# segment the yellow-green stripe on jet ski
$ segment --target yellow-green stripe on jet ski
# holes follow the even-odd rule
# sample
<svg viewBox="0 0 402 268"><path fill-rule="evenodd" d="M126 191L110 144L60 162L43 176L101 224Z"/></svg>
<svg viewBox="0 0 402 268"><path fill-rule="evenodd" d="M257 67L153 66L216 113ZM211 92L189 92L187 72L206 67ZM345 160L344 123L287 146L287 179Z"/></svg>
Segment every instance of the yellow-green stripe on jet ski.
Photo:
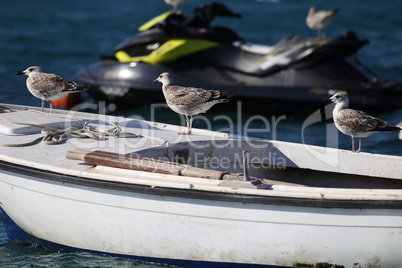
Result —
<svg viewBox="0 0 402 268"><path fill-rule="evenodd" d="M141 61L153 64L159 63L163 63L175 61L177 58L213 47L218 46L218 43L210 41L205 40L193 39L171 39L160 46L149 54L144 56L140 56L132 57L125 52L121 50L115 53L115 57L119 60L118 61L123 63Z"/></svg>

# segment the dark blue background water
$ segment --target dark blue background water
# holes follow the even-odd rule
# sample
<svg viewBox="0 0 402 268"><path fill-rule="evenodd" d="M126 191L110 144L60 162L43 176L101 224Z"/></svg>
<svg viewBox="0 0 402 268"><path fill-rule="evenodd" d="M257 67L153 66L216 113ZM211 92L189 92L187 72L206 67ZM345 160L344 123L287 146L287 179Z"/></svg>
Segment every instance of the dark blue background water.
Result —
<svg viewBox="0 0 402 268"><path fill-rule="evenodd" d="M161 13L171 9L161 0L76 0L62 1L42 0L4 1L0 9L0 102L39 106L41 102L29 93L25 85L25 77L16 76L15 73L33 65L39 65L46 71L56 73L72 81L77 70L97 60L98 54L109 54L114 47L128 36L133 34L142 23ZM243 19L228 19L218 18L214 24L224 24L231 27L247 40L256 43L271 45L286 36L293 33L309 36L317 34L305 26L305 17L310 6L329 9L340 8L340 12L326 32L328 36L334 36L349 30L357 32L360 37L369 39L371 43L359 51L358 56L363 63L384 78L402 79L402 1L398 0L379 1L373 0L347 0L335 1L313 0L228 0L222 1L235 11L243 14ZM8 242L1 224L0 227L0 267L151 267L155 266L126 260L83 254L67 254L49 253L38 250L16 246ZM363 150L370 152L402 155L402 141L397 141L397 133L375 134L364 141ZM265 134L253 133L258 136L296 142L302 142L301 132L302 120L282 120L275 131ZM322 126L313 126L306 129L304 138L307 143L325 145L325 137ZM395 125L402 120L402 109L393 112L376 115ZM183 7L184 13L190 15L193 8L206 1L190 0ZM149 112L145 109L138 109L124 113L149 119ZM350 149L350 138L339 134L339 148ZM240 122L236 129L242 134L242 120L236 120ZM203 127L202 123L195 122L193 127ZM160 121L170 121L167 117L160 116ZM256 122L254 127L263 127ZM218 124L214 129L221 129Z"/></svg>

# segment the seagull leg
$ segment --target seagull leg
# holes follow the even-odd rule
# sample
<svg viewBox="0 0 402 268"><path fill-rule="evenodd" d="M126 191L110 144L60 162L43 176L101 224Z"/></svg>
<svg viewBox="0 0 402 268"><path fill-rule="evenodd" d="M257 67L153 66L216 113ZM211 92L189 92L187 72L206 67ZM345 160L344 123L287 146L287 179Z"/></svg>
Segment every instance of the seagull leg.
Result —
<svg viewBox="0 0 402 268"><path fill-rule="evenodd" d="M359 147L357 151L354 150L354 138L352 135L352 151L356 153L359 153L361 150L361 140L363 139L359 138Z"/></svg>
<svg viewBox="0 0 402 268"><path fill-rule="evenodd" d="M52 105L51 101L49 101L50 109L50 115L52 112Z"/></svg>
<svg viewBox="0 0 402 268"><path fill-rule="evenodd" d="M359 153L361 150L361 146L362 138L359 138L359 147L358 151L355 152Z"/></svg>
<svg viewBox="0 0 402 268"><path fill-rule="evenodd" d="M188 130L188 134L191 134L192 127L192 123L193 119L191 114L190 116Z"/></svg>
<svg viewBox="0 0 402 268"><path fill-rule="evenodd" d="M186 122L187 132L184 132L183 135L185 135L189 134L189 118L186 114Z"/></svg>
<svg viewBox="0 0 402 268"><path fill-rule="evenodd" d="M190 123L189 125L189 119L187 115L185 115L186 120L186 124L187 132L180 132L179 134L184 135L191 134L189 132L190 126L189 128Z"/></svg>
<svg viewBox="0 0 402 268"><path fill-rule="evenodd" d="M45 102L46 101L42 100L41 108L41 112L45 111L44 110Z"/></svg>

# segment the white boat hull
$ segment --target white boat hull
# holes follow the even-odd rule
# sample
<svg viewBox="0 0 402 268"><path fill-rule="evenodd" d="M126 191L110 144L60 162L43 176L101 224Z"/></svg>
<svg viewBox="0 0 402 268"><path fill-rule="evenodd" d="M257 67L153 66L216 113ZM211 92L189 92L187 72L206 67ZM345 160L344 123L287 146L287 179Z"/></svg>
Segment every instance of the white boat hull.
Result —
<svg viewBox="0 0 402 268"><path fill-rule="evenodd" d="M61 252L73 250L98 253L184 267L247 267L252 266L285 267L293 266L350 268L377 267L400 267L402 263L402 157L351 152L307 145L227 136L227 134L194 129L192 135L179 135L180 127L144 121L92 114L55 111L51 115L13 106L8 113L0 114L0 132L1 144L32 144L26 148L3 145L0 152L0 209L9 239L17 242L38 244ZM69 138L60 144L28 143L43 135L41 127L64 128L71 126L71 122L99 122L99 118L111 125L118 125L126 133L137 134L130 137L111 136L95 139ZM237 173L247 173L250 178L245 178ZM32 128L33 121L41 126ZM103 124L92 124L101 129ZM144 165L151 162L156 166Z"/></svg>
<svg viewBox="0 0 402 268"><path fill-rule="evenodd" d="M402 214L402 209L392 209L326 208L319 204L310 206L289 204L283 199L284 205L254 202L251 197L249 203L242 197L235 203L236 197L225 197L211 193L209 198L195 195L196 198L188 198L186 193L167 191L165 196L162 189L139 186L135 189L117 190L116 186L94 182L82 180L77 184L62 179L50 180L3 171L0 177L0 192L2 208L15 223L26 232L37 238L61 245L59 251L65 246L78 249L126 256L134 258L151 260L190 267L200 261L205 261L209 263L256 264L283 266L324 263L340 265L347 267L398 267L402 260Z"/></svg>

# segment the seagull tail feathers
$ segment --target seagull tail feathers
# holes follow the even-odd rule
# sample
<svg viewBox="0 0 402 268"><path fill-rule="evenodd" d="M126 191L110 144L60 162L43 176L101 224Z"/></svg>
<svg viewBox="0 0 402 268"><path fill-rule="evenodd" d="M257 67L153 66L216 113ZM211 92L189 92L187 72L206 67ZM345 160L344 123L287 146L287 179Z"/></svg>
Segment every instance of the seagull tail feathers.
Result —
<svg viewBox="0 0 402 268"><path fill-rule="evenodd" d="M380 130L387 131L393 131L402 130L402 128L401 128L397 126L390 126L388 125L386 126L382 129Z"/></svg>
<svg viewBox="0 0 402 268"><path fill-rule="evenodd" d="M91 88L91 85L87 84L84 84L84 86L77 86L76 89L78 91L85 91Z"/></svg>
<svg viewBox="0 0 402 268"><path fill-rule="evenodd" d="M394 131L402 130L402 128L397 126L383 125L381 126L379 126L369 131L383 131L387 132Z"/></svg>
<svg viewBox="0 0 402 268"><path fill-rule="evenodd" d="M90 84L84 84L83 88L82 86L83 90L88 90L92 87L91 86Z"/></svg>
<svg viewBox="0 0 402 268"><path fill-rule="evenodd" d="M91 85L87 84L86 84L83 86L78 86L76 83L72 82L67 82L68 85L70 85L63 90L69 93L73 93L78 92L85 91L91 88Z"/></svg>
<svg viewBox="0 0 402 268"><path fill-rule="evenodd" d="M227 91L225 92L221 92L220 95L220 97L218 98L223 99L227 99L233 96L235 93L234 91Z"/></svg>
<svg viewBox="0 0 402 268"><path fill-rule="evenodd" d="M339 8L337 8L332 11L333 12L333 16L337 14L338 12L339 14Z"/></svg>

